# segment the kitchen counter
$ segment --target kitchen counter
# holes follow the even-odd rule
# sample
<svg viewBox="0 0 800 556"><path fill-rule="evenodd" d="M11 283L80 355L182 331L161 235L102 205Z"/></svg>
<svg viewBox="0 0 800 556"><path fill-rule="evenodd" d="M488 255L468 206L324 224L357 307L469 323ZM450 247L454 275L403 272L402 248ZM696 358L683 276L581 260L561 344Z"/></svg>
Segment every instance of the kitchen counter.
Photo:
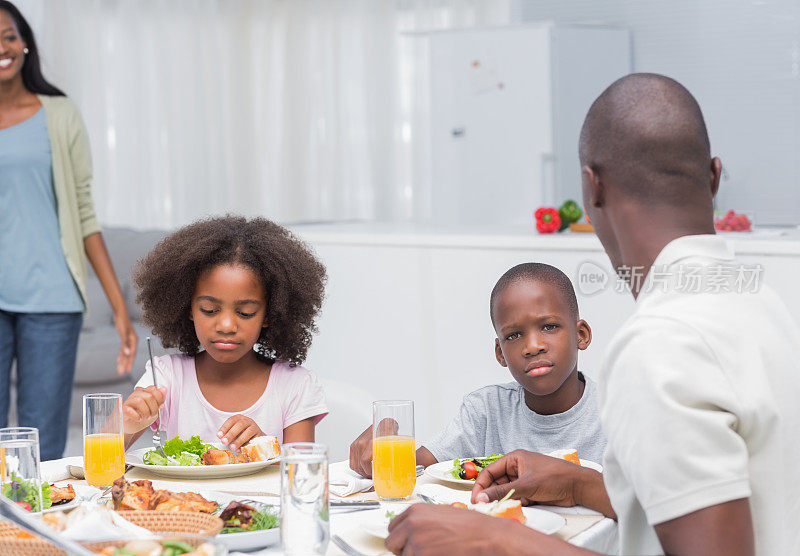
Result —
<svg viewBox="0 0 800 556"><path fill-rule="evenodd" d="M539 234L531 227L482 228L478 227L461 228L405 223L353 222L294 225L290 228L306 240L315 244L366 245L433 247L492 249L531 249L553 251L564 250L593 252L602 251L602 246L596 236L590 233L575 233L568 231L555 234ZM800 256L800 228L764 228L745 233L725 232L721 234L731 243L738 254L789 255Z"/></svg>

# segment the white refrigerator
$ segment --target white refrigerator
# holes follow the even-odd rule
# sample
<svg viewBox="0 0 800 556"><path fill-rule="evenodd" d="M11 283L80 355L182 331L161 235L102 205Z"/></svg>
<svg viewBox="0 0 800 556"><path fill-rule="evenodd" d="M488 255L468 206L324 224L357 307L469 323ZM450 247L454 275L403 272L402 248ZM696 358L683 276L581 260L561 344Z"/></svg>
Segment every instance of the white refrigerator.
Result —
<svg viewBox="0 0 800 556"><path fill-rule="evenodd" d="M577 142L582 121L593 99L614 80L630 72L631 52L629 31L623 28L601 25L565 25L546 22L537 24L441 31L424 35L428 50L430 135L430 219L437 224L454 225L530 225L535 208L543 205L557 206L569 197L581 203Z"/></svg>

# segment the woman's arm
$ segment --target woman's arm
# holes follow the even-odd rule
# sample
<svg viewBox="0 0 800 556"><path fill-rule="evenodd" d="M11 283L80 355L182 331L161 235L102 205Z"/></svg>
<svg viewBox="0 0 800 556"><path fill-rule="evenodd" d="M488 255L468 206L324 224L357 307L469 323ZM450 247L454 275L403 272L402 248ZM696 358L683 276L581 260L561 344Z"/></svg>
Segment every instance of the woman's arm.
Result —
<svg viewBox="0 0 800 556"><path fill-rule="evenodd" d="M284 428L283 433L283 443L298 442L315 442L315 417L310 417Z"/></svg>
<svg viewBox="0 0 800 556"><path fill-rule="evenodd" d="M114 313L114 322L121 341L121 347L117 361L117 370L119 375L130 371L135 357L138 339L132 325L124 299L101 233L97 232L84 238L84 247L88 258L102 286Z"/></svg>

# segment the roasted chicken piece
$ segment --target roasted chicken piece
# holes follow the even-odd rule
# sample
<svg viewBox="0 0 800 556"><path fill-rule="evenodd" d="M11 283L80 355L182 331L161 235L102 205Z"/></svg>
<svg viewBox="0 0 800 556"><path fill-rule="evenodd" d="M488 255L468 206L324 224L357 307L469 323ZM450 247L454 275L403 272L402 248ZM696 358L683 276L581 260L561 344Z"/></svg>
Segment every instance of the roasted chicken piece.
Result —
<svg viewBox="0 0 800 556"><path fill-rule="evenodd" d="M212 513L216 511L218 506L216 502L210 501L196 493L176 493L166 490L157 490L150 502L150 507L147 509L162 511L187 511L205 513Z"/></svg>
<svg viewBox="0 0 800 556"><path fill-rule="evenodd" d="M50 497L52 505L70 502L75 498L76 494L72 485L70 484L63 487L58 487L52 484L50 486Z"/></svg>
<svg viewBox="0 0 800 556"><path fill-rule="evenodd" d="M186 511L208 513L213 513L218 507L217 503L206 499L197 493L176 493L166 490L154 490L151 481L143 480L128 482L122 477L114 481L112 488L112 498L115 510L148 510L171 511Z"/></svg>
<svg viewBox="0 0 800 556"><path fill-rule="evenodd" d="M209 450L202 455L202 463L205 465L215 465L241 463L247 463L251 461L248 455L244 453L237 454L228 450Z"/></svg>
<svg viewBox="0 0 800 556"><path fill-rule="evenodd" d="M255 510L255 508L237 501L232 501L221 513L219 517L224 521L226 526L231 527L238 527L244 530L248 529L253 523L253 518L252 514Z"/></svg>
<svg viewBox="0 0 800 556"><path fill-rule="evenodd" d="M112 498L115 510L145 510L149 509L150 503L155 491L150 480L139 480L128 483L123 476L113 482L112 489Z"/></svg>

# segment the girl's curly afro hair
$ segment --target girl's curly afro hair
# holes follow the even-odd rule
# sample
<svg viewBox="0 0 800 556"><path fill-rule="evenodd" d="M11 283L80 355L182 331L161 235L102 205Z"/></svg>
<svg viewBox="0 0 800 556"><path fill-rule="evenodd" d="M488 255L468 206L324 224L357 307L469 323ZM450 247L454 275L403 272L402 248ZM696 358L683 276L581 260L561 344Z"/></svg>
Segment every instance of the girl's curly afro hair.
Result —
<svg viewBox="0 0 800 556"><path fill-rule="evenodd" d="M184 355L195 356L201 348L190 317L192 298L199 276L207 270L222 264L238 263L250 268L262 282L266 298L268 327L263 328L256 347L257 354L265 361L283 360L300 365L306 356L316 329L314 320L322 304L326 274L324 266L318 261L307 246L284 228L264 218L248 219L231 215L196 222L180 229L160 242L137 266L133 278L138 294L136 300L143 307L143 320L161 340L165 347L177 347Z"/></svg>

